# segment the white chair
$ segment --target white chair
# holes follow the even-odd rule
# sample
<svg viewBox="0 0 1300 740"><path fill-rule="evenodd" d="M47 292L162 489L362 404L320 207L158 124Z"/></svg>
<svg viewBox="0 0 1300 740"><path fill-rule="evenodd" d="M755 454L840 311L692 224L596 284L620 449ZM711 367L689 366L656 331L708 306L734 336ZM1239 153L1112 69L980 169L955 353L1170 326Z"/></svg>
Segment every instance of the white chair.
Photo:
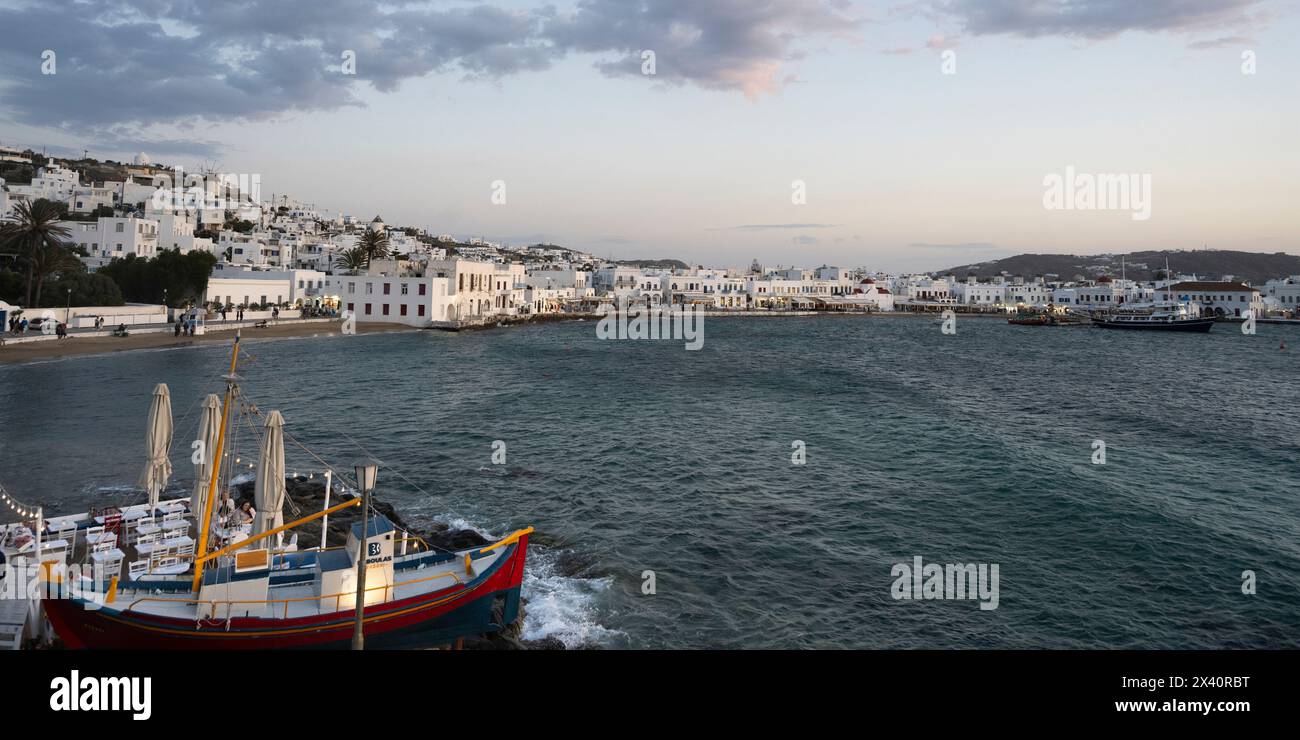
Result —
<svg viewBox="0 0 1300 740"><path fill-rule="evenodd" d="M147 573L149 568L149 560L137 560L131 562L128 567L128 574L131 579L134 580Z"/></svg>
<svg viewBox="0 0 1300 740"><path fill-rule="evenodd" d="M96 544L105 534L105 527L102 525L88 527L86 531L86 541L90 544Z"/></svg>
<svg viewBox="0 0 1300 740"><path fill-rule="evenodd" d="M104 578L111 578L115 576L120 577L123 557L119 554L112 558L105 558L102 563L103 573Z"/></svg>
<svg viewBox="0 0 1300 740"><path fill-rule="evenodd" d="M176 554L179 558L188 560L194 558L196 547L195 543L191 542L189 543L180 545L176 550Z"/></svg>
<svg viewBox="0 0 1300 740"><path fill-rule="evenodd" d="M50 525L50 531L51 539L62 539L71 542L75 541L76 530L77 526L74 521L64 520Z"/></svg>

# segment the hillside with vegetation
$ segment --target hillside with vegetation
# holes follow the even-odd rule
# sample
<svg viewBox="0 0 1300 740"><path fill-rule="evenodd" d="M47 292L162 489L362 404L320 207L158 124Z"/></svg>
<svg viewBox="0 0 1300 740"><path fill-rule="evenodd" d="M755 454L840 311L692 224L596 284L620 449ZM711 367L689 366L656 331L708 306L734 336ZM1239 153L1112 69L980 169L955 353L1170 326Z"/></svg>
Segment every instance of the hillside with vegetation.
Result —
<svg viewBox="0 0 1300 740"><path fill-rule="evenodd" d="M1231 279L1258 284L1274 278L1300 274L1300 256L1280 252L1262 253L1225 250L1165 250L1100 255L1024 254L985 262L968 264L937 271L936 275L951 275L961 278L973 275L979 278L990 278L1002 275L1030 278L1042 276L1064 280L1094 279L1103 276L1119 277L1121 273L1129 279L1152 280L1162 275L1167 260L1173 274L1192 274L1207 280Z"/></svg>

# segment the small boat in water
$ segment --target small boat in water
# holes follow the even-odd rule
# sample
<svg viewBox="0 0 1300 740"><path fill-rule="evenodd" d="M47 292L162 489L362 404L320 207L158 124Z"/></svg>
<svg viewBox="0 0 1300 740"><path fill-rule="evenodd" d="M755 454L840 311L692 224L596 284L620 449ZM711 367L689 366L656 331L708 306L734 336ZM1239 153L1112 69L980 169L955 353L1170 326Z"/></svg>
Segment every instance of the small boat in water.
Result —
<svg viewBox="0 0 1300 740"><path fill-rule="evenodd" d="M1008 323L1013 325L1032 326L1079 326L1088 324L1088 319L1066 311L1058 311L1053 304L1049 303L1045 309L1020 308L1012 317L1008 318Z"/></svg>
<svg viewBox="0 0 1300 740"><path fill-rule="evenodd" d="M1184 332L1208 333L1215 323L1215 317L1205 317L1193 315L1185 305L1171 304L1169 305L1093 314L1092 321L1095 327L1110 329Z"/></svg>
<svg viewBox="0 0 1300 740"><path fill-rule="evenodd" d="M205 404L194 449L212 451L209 466L198 453L192 497L161 501L159 496L171 472L172 419L167 386L159 384L149 416L148 464L141 482L148 493L148 502L44 519L41 508L9 503L26 521L0 527L0 550L10 562L22 561L42 585L44 614L68 648L209 649L225 650L359 646L364 642L401 646L450 644L462 638L499 631L517 620L531 526L493 543L459 550L440 550L400 530L369 503L376 465L356 467L360 493L329 504L329 480L346 473L327 468L323 509L284 524L285 480L283 418L277 410L263 414L243 395L236 372L240 340L236 334L224 402L212 394ZM255 437L259 450L253 509L243 521L226 491L240 459L230 440L241 426L237 406L247 415L243 425L252 428L254 419L266 419ZM320 547L300 548L295 528L319 519L324 533L328 516L360 506L361 520L349 526L343 546L327 547L323 533Z"/></svg>

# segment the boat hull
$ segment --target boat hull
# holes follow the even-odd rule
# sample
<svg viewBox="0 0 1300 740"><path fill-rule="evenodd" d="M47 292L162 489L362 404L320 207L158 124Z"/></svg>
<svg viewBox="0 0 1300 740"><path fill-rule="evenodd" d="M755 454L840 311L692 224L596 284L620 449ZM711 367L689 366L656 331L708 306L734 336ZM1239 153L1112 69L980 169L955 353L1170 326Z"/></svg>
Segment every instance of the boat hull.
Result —
<svg viewBox="0 0 1300 740"><path fill-rule="evenodd" d="M1212 318L1197 318L1165 323L1153 322L1118 322L1100 318L1093 318L1093 325L1100 328L1139 331L1154 331L1200 333L1209 332L1216 320Z"/></svg>
<svg viewBox="0 0 1300 740"><path fill-rule="evenodd" d="M177 619L113 608L87 609L83 599L47 599L43 605L50 622L67 647L95 649L264 650L268 649L347 648L351 643L355 624L352 611L289 619L252 617L212 620ZM467 583L405 599L367 607L364 616L366 646L374 647L430 646L450 643L459 638L498 631L517 619L528 538L523 536L484 573Z"/></svg>

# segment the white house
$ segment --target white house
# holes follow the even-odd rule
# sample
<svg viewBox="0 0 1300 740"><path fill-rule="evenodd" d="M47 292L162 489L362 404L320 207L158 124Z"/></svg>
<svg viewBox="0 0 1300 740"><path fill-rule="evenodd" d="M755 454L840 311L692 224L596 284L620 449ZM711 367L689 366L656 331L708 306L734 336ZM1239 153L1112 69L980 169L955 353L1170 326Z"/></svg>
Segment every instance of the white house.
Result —
<svg viewBox="0 0 1300 740"><path fill-rule="evenodd" d="M1221 317L1244 317L1247 310L1253 310L1255 316L1262 316L1265 306L1259 290L1241 283L1229 282L1183 281L1159 290L1158 295L1163 300L1168 293L1174 301L1199 304L1201 315L1212 314Z"/></svg>

